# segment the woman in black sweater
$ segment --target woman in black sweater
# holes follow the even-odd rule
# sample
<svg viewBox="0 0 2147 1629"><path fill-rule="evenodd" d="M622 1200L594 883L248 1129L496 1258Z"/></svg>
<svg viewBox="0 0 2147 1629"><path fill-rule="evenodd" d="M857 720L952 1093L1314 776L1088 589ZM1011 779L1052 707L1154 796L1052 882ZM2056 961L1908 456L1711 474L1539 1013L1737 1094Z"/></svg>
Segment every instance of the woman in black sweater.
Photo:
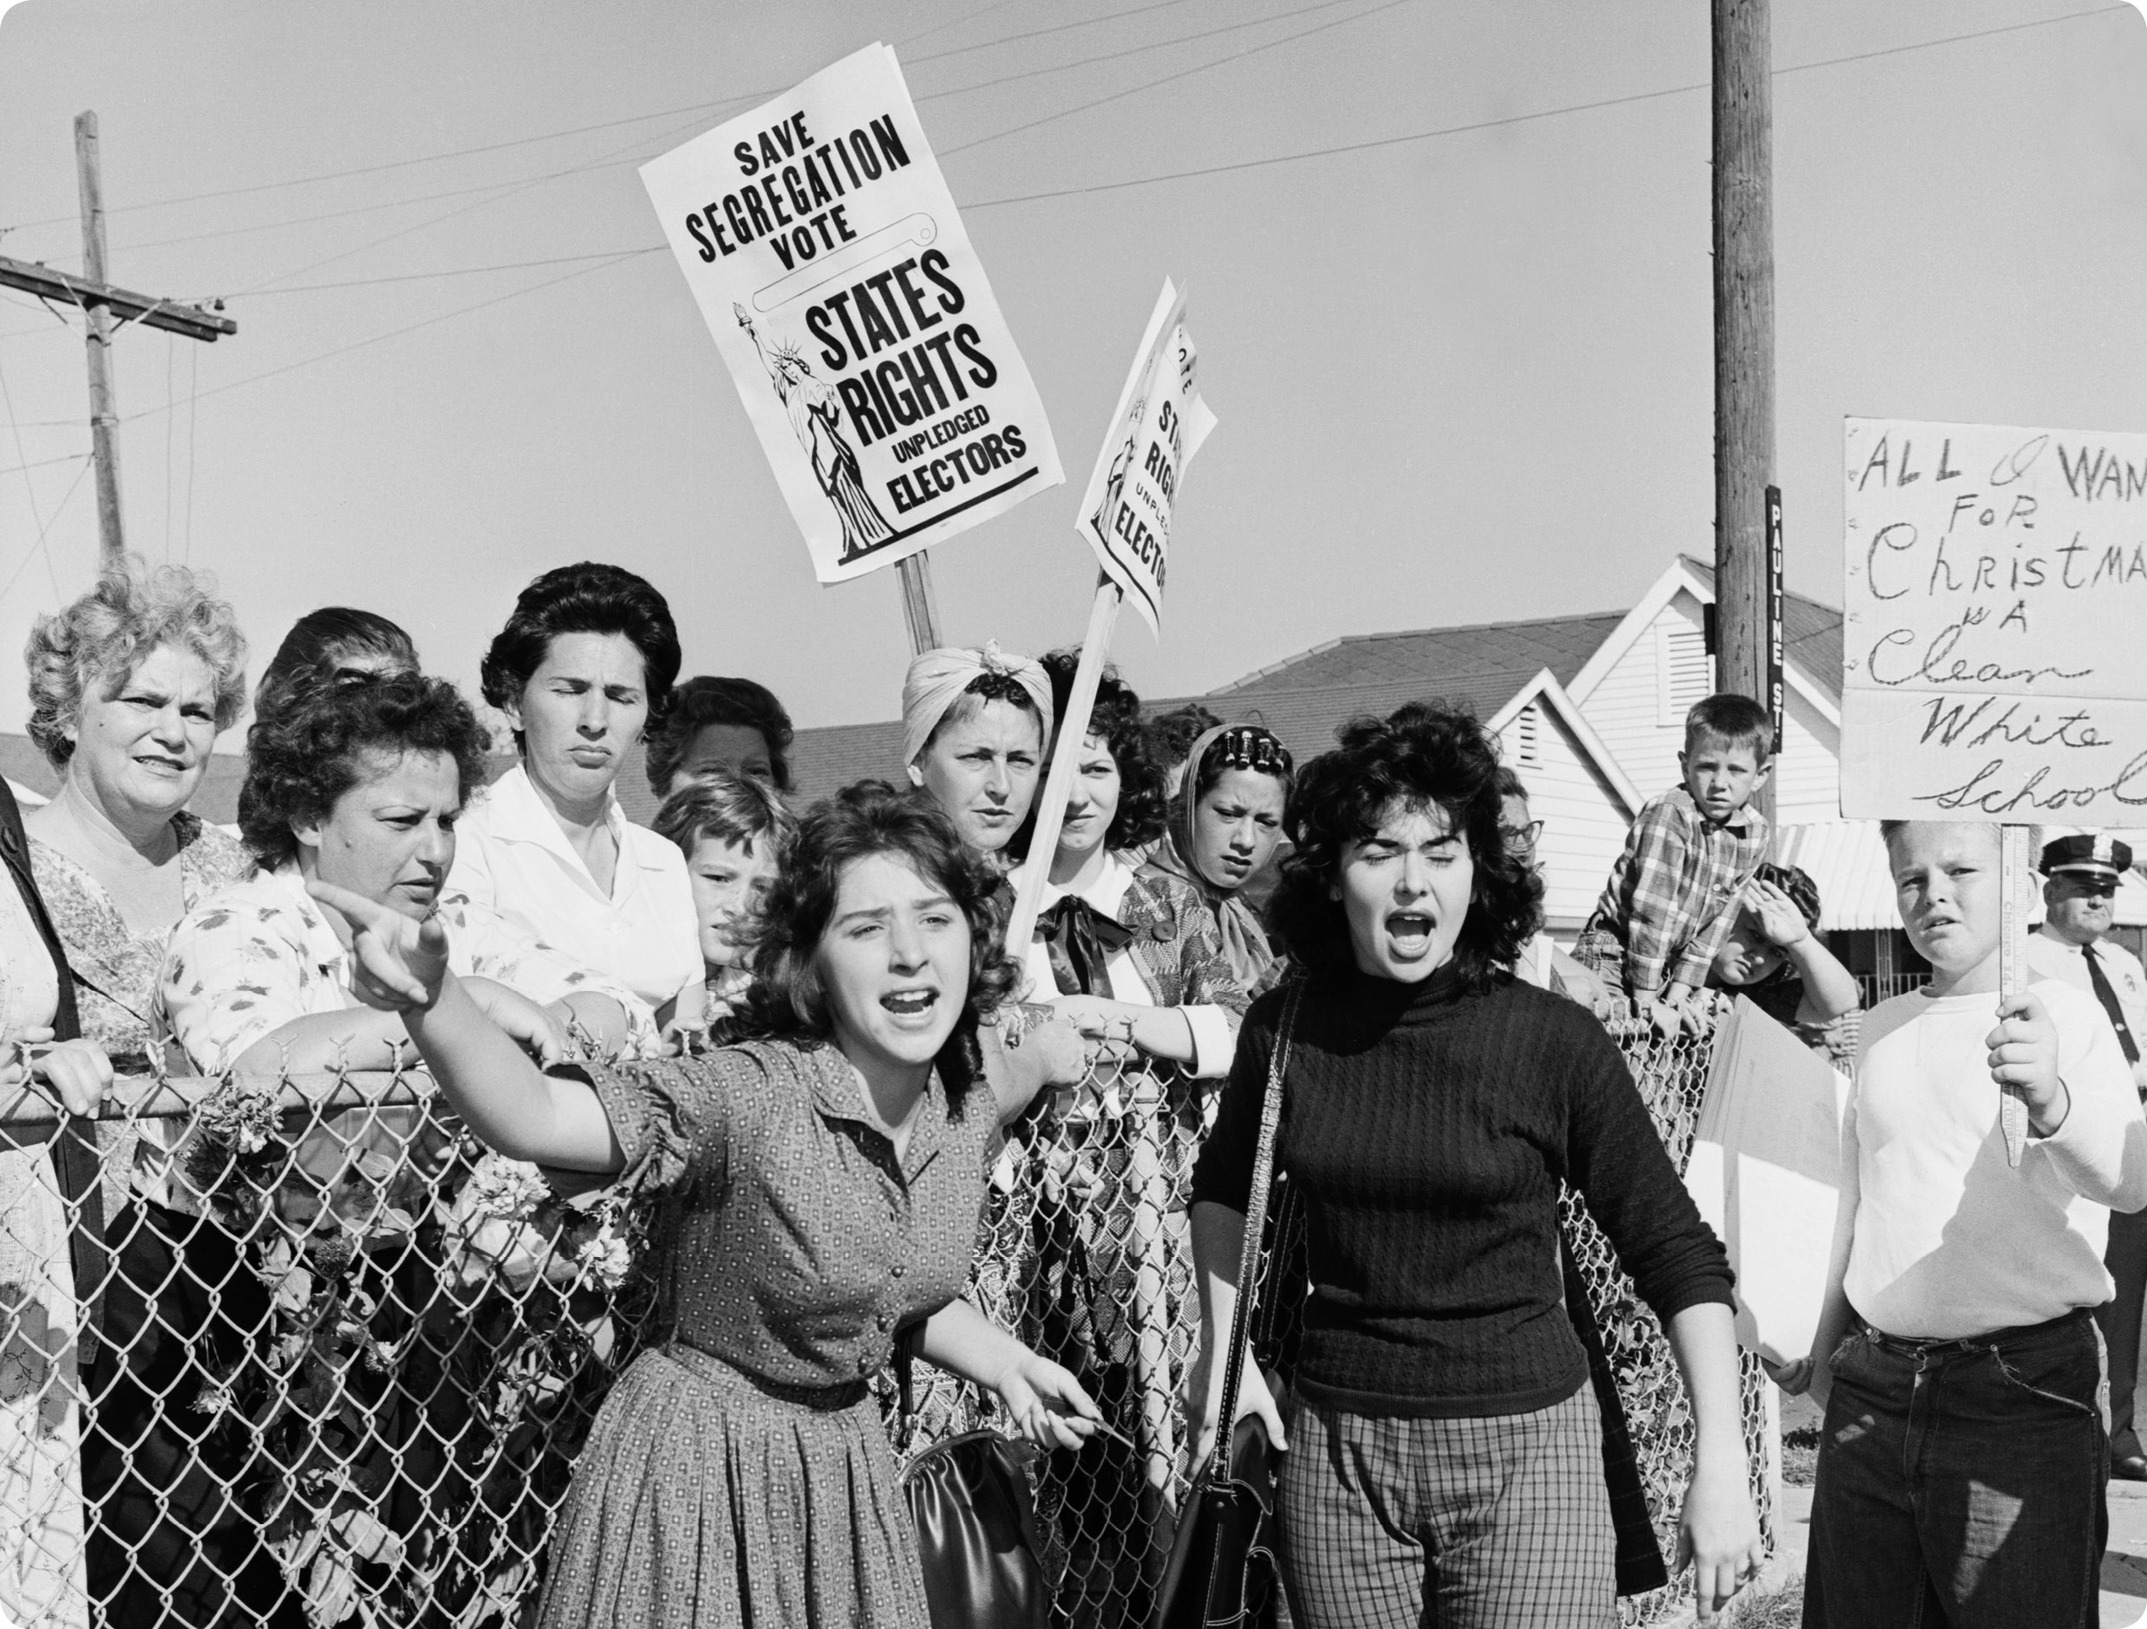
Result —
<svg viewBox="0 0 2147 1629"><path fill-rule="evenodd" d="M1679 1183L1617 1049L1586 1009L1515 980L1507 970L1539 919L1541 883L1501 839L1497 748L1471 717L1413 703L1384 720L1357 720L1301 775L1286 821L1294 846L1275 905L1277 925L1309 975L1289 1046L1278 1160L1306 1208L1311 1296L1287 1427L1254 1364L1246 1363L1238 1415L1256 1414L1286 1456L1280 1493L1284 1579L1302 1629L1418 1624L1570 1627L1615 1623L1614 1544L1601 1460L1601 1424L1584 1354L1563 1306L1556 1209L1561 1179L1579 1190L1668 1332L1692 1397L1698 1452L1680 1527L1680 1561L1692 1557L1701 1618L1710 1618L1758 1567L1761 1540L1745 1477L1727 1258ZM1260 1108L1285 993L1257 1002L1246 1019L1219 1119L1193 1181L1192 1240L1203 1299L1203 1360L1189 1382L1202 1408L1201 1450L1212 1441L1223 1365L1206 1360L1228 1336Z"/></svg>

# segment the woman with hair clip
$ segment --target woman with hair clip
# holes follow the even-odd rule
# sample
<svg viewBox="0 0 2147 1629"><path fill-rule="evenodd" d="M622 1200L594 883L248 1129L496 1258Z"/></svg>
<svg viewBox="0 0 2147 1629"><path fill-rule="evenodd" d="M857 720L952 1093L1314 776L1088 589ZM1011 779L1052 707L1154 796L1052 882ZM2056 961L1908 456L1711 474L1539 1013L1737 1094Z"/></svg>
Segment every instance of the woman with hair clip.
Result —
<svg viewBox="0 0 2147 1629"><path fill-rule="evenodd" d="M1701 1618L1710 1619L1759 1567L1760 1541L1742 1447L1728 1261L1671 1167L1619 1052L1587 1010L1514 979L1510 967L1540 917L1541 881L1504 840L1497 746L1470 715L1415 703L1384 719L1360 718L1299 774L1274 925L1306 974L1291 1035L1279 1039L1283 994L1264 996L1248 1017L1224 1102L1193 1179L1193 1241L1204 1303L1201 1351L1188 1397L1203 1451L1214 1441L1254 1157L1271 1054L1287 1045L1276 1163L1306 1214L1310 1299L1286 1418L1254 1365L1244 1366L1237 1416L1256 1415L1284 1460L1279 1493L1282 1568L1293 1620L1308 1629L1420 1624L1555 1629L1615 1624L1616 1550L1598 1407L1583 1348L1565 1309L1557 1235L1560 1181L1579 1191L1668 1332L1691 1396L1698 1448L1680 1525L1680 1564L1691 1555Z"/></svg>
<svg viewBox="0 0 2147 1629"><path fill-rule="evenodd" d="M1216 725L1194 738L1187 752L1183 783L1172 801L1168 829L1149 854L1148 866L1191 885L1213 912L1234 976L1249 1000L1280 982L1287 965L1273 949L1259 916L1245 897L1249 885L1263 874L1281 841L1284 812L1294 773L1292 755L1274 734L1259 725Z"/></svg>
<svg viewBox="0 0 2147 1629"><path fill-rule="evenodd" d="M1167 1555L1171 1509L1184 1458L1176 1407L1179 1372L1196 1321L1185 1207L1192 1158L1216 1102L1213 1085L1228 1072L1245 1002L1212 912L1189 884L1167 873L1135 867L1127 852L1161 835L1165 801L1135 692L1107 669L1098 687L1055 853L1029 856L1009 880L1019 889L1028 866L1049 865L1027 963L1032 995L1086 1037L1094 1060L1081 1084L1055 1094L1049 1114L1025 1124L1027 1179L1038 1187L1027 1317L1039 1344L1083 1376L1132 1447L1109 1441L1077 1465L1046 1469L1065 1484L1056 1505L1068 1558L1062 1594L1075 1623L1143 1618ZM1058 717L1071 693L1078 655L1068 649L1044 657Z"/></svg>
<svg viewBox="0 0 2147 1629"><path fill-rule="evenodd" d="M995 940L994 879L938 809L869 781L816 806L804 817L765 905L756 952L755 1017L766 1038L697 1057L609 1068L588 1062L542 1071L485 1020L447 964L445 934L338 888L314 890L351 924L368 1000L396 1013L465 1123L502 1154L571 1170L619 1173L672 1195L679 1213L668 1270L678 1303L675 1339L639 1357L604 1406L580 1463L555 1537L539 1621L546 1626L781 1623L828 1629L929 1629L918 1552L868 1378L887 1365L897 1342L997 1393L1017 1428L1042 1445L1076 1448L1092 1430L1096 1408L1071 1375L992 1327L961 1297L975 1244L984 1150L1000 1119L978 1080L975 1027L1005 996L1015 974Z"/></svg>

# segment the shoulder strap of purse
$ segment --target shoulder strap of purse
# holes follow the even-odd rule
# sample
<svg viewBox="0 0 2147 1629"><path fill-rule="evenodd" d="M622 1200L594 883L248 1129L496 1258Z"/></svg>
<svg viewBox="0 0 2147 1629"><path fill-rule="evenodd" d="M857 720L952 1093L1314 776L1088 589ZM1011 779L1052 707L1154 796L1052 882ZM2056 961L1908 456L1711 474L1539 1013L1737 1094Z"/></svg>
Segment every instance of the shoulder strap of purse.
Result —
<svg viewBox="0 0 2147 1629"><path fill-rule="evenodd" d="M1233 1429L1250 1321L1258 1287L1258 1271L1283 1095L1283 1086L1289 1046L1303 987L1301 981L1288 989L1271 1056L1244 1226L1232 1328L1225 1361L1225 1376L1218 1414L1217 1440L1212 1459L1211 1480L1220 1483L1230 1478Z"/></svg>

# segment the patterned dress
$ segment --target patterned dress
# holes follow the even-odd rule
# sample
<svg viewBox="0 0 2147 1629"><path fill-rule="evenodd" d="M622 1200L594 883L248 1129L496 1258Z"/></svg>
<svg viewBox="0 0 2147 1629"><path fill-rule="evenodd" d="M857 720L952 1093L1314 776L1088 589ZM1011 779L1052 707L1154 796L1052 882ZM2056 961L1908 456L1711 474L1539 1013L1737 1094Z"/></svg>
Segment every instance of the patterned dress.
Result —
<svg viewBox="0 0 2147 1629"><path fill-rule="evenodd" d="M902 1157L867 1119L856 1073L835 1048L758 1042L695 1058L610 1069L585 1066L627 1160L627 1177L667 1191L674 1205L668 1274L677 1317L675 1341L638 1358L607 1400L579 1464L556 1536L539 1621L552 1629L601 1624L626 1629L929 1629L915 1541L869 1380L889 1363L896 1335L958 1297L968 1281L994 1107L981 1083L954 1107L933 1078Z"/></svg>

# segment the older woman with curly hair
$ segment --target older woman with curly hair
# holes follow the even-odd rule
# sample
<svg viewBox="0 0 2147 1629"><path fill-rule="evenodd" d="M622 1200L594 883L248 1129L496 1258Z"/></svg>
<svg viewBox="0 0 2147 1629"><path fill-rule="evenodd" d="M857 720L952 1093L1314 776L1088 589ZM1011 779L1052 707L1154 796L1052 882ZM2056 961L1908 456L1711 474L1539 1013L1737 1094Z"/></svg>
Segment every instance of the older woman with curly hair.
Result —
<svg viewBox="0 0 2147 1629"><path fill-rule="evenodd" d="M679 1210L669 1269L678 1302L675 1340L638 1358L606 1403L580 1461L556 1537L539 1618L545 1626L780 1623L835 1629L929 1629L918 1552L868 1378L887 1364L898 1340L998 1394L1011 1418L1033 1441L1075 1448L1091 1430L1095 1407L1068 1373L992 1327L961 1298L976 1240L984 1151L1000 1120L975 1056L975 1027L1005 996L1015 974L996 943L995 876L929 801L868 781L812 808L789 844L762 917L755 958L758 1041L669 1062L540 1070L488 1023L449 966L446 934L344 890L315 887L353 926L371 1000L396 1013L465 1122L503 1154L579 1171L626 1172L672 1195Z"/></svg>
<svg viewBox="0 0 2147 1629"><path fill-rule="evenodd" d="M1306 1213L1311 1297L1287 1420L1254 1365L1246 1364L1238 1413L1257 1415L1276 1448L1288 1446L1280 1492L1283 1572L1294 1620L1310 1629L1419 1624L1567 1627L1616 1623L1614 1545L1596 1398L1563 1299L1557 1208L1561 1180L1580 1191L1669 1333L1692 1395L1698 1454L1681 1521L1703 1615L1711 1615L1759 1565L1760 1540L1743 1464L1727 1257L1678 1181L1616 1047L1584 1008L1515 980L1509 968L1540 915L1541 883L1502 837L1498 749L1470 715L1414 704L1344 728L1339 748L1305 765L1293 794L1276 924L1307 973L1291 1035L1277 1042L1290 990L1262 997L1248 1017L1220 1117L1194 1176L1193 1235L1204 1301L1202 1356L1189 1398L1212 1442L1224 1366L1212 1360L1233 1325L1237 1270L1270 1054L1287 1044L1278 1164Z"/></svg>
<svg viewBox="0 0 2147 1629"><path fill-rule="evenodd" d="M252 863L239 842L187 810L201 783L215 738L244 710L246 646L229 603L214 597L212 582L175 565L149 570L133 562L104 572L88 592L57 615L38 619L27 649L31 706L28 733L63 779L53 799L24 818L40 888L78 976L82 1032L103 1044L122 1072L143 1073L151 1067L150 1007L167 937L179 918L208 894L246 874Z"/></svg>

